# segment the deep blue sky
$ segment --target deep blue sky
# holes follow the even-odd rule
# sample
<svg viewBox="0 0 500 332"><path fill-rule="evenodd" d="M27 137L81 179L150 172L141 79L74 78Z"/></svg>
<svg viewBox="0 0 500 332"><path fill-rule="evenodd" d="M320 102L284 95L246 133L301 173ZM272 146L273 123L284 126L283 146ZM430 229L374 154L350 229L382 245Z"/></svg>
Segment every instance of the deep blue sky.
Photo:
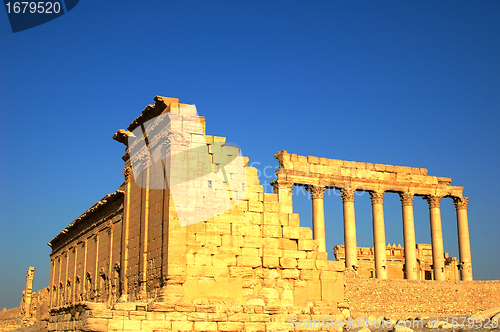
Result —
<svg viewBox="0 0 500 332"><path fill-rule="evenodd" d="M454 185L464 186L464 195L470 197L469 213L474 279L500 279L499 251L500 143L500 1L421 1L416 3L352 1L252 2L94 1L82 0L72 11L49 23L13 35L5 11L0 10L0 107L2 119L0 146L0 309L19 305L28 266L36 266L34 290L48 285L50 248L45 244L100 198L117 189L122 180L124 146L110 139L116 130L127 126L156 95L180 98L181 102L196 104L199 114L206 117L208 134L224 136L241 147L244 154L263 171L265 166L276 167L275 153L281 149L302 155L428 168L430 175L451 177ZM343 243L341 198L334 191L326 198L327 244L332 259L332 246ZM403 243L401 208L396 194L385 195L387 243ZM366 193L356 199L358 246L372 246L370 200ZM445 252L458 256L455 211L450 199L442 201ZM431 243L427 203L418 197L414 200L417 243ZM300 213L303 226L311 224L311 207L306 195L295 196L295 210ZM275 178L269 170L260 180L268 183Z"/></svg>

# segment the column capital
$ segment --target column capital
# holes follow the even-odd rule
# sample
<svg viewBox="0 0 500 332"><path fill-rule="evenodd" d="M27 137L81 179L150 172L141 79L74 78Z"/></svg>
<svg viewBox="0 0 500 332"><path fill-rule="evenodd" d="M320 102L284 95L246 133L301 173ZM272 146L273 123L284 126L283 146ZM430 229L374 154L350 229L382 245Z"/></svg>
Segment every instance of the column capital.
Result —
<svg viewBox="0 0 500 332"><path fill-rule="evenodd" d="M369 192L372 204L383 204L383 197L384 193L383 191L379 191L375 192L376 191L371 191Z"/></svg>
<svg viewBox="0 0 500 332"><path fill-rule="evenodd" d="M292 196L293 194L293 188L294 184L293 182L289 182L283 181L274 180L269 184L273 187L273 191L276 195L278 193L278 189L285 188L283 189L287 189L287 192L289 196Z"/></svg>
<svg viewBox="0 0 500 332"><path fill-rule="evenodd" d="M456 208L456 210L467 210L468 204L468 197L453 197L453 201Z"/></svg>
<svg viewBox="0 0 500 332"><path fill-rule="evenodd" d="M311 185L312 186L308 186L307 189L310 192L312 200L313 199L322 199L324 198L325 188L323 187Z"/></svg>
<svg viewBox="0 0 500 332"><path fill-rule="evenodd" d="M427 200L428 204L429 204L429 208L440 208L440 201L441 197L439 196L430 195L428 196L424 196L423 199Z"/></svg>
<svg viewBox="0 0 500 332"><path fill-rule="evenodd" d="M414 194L407 192L402 192L404 193L399 193L402 206L413 206L413 200Z"/></svg>
<svg viewBox="0 0 500 332"><path fill-rule="evenodd" d="M132 170L130 166L126 166L122 171L124 175L125 180L128 180L132 174Z"/></svg>
<svg viewBox="0 0 500 332"><path fill-rule="evenodd" d="M349 202L354 202L355 197L354 192L355 194L355 190L351 188L342 188L341 191L341 196L344 203Z"/></svg>

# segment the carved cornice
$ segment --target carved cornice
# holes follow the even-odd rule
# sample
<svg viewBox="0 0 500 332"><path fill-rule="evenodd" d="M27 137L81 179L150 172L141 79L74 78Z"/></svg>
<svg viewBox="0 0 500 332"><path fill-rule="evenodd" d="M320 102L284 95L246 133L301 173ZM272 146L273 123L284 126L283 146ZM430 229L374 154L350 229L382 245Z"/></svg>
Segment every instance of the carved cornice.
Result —
<svg viewBox="0 0 500 332"><path fill-rule="evenodd" d="M341 189L341 195L343 202L343 203L350 202L354 202L355 197L354 193L355 193L354 189L348 188L345 188Z"/></svg>
<svg viewBox="0 0 500 332"><path fill-rule="evenodd" d="M314 186L308 186L307 189L310 192L312 200L313 199L323 199L324 197L325 189L324 187Z"/></svg>
<svg viewBox="0 0 500 332"><path fill-rule="evenodd" d="M455 206L457 210L467 210L468 204L468 197L453 197L453 201Z"/></svg>
<svg viewBox="0 0 500 332"><path fill-rule="evenodd" d="M375 192L371 191L369 192L372 204L383 204L383 198L384 192Z"/></svg>
<svg viewBox="0 0 500 332"><path fill-rule="evenodd" d="M149 120L159 115L172 103L179 103L179 99L175 98L171 98L159 96L154 97L155 105L149 105L143 110L141 115L134 120L127 128L130 131L132 131L139 126Z"/></svg>
<svg viewBox="0 0 500 332"><path fill-rule="evenodd" d="M435 208L440 208L440 201L441 197L437 196L426 196L422 198L426 200L427 200L430 209Z"/></svg>
<svg viewBox="0 0 500 332"><path fill-rule="evenodd" d="M414 194L405 192L406 193L399 193L402 206L413 206L413 200Z"/></svg>

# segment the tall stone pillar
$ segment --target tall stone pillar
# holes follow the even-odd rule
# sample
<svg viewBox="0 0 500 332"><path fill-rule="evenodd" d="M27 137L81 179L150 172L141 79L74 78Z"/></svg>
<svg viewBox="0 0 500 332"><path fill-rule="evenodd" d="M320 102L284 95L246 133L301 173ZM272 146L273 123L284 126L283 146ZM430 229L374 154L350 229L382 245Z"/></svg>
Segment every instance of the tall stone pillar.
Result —
<svg viewBox="0 0 500 332"><path fill-rule="evenodd" d="M413 193L400 193L400 197L402 205L403 223L404 248L405 256L405 267L406 279L413 280L417 280L418 276L416 254L416 250L415 229L414 224L413 201Z"/></svg>
<svg viewBox="0 0 500 332"><path fill-rule="evenodd" d="M120 265L122 268L120 271L120 283L121 289L119 290L120 296L120 301L124 302L128 300L129 291L128 274L128 268L130 248L129 245L130 221L131 199L131 195L133 176L132 170L130 164L130 159L127 159L125 168L123 171L126 183L125 196L124 218L122 224L122 242L121 246L122 252Z"/></svg>
<svg viewBox="0 0 500 332"><path fill-rule="evenodd" d="M444 250L442 230L441 220L440 205L440 201L441 197L437 196L427 196L423 198L428 201L429 205L430 220L431 226L431 239L433 259L433 271L434 269L435 280L441 281L445 281L444 262Z"/></svg>
<svg viewBox="0 0 500 332"><path fill-rule="evenodd" d="M308 189L311 195L312 201L313 233L313 239L318 240L319 246L318 250L321 252L326 252L325 222L324 215L324 196L325 188L316 186L309 186Z"/></svg>
<svg viewBox="0 0 500 332"><path fill-rule="evenodd" d="M34 267L29 267L26 277L26 283L25 290L23 293L23 299L21 307L22 310L21 315L25 318L29 318L30 316L30 310L32 295L33 281L35 269Z"/></svg>
<svg viewBox="0 0 500 332"><path fill-rule="evenodd" d="M345 188L341 190L341 195L343 202L344 226L344 238L346 254L345 255L346 269L352 269L357 270L358 266L357 257L357 247L356 230L355 221L354 198L354 190L350 188Z"/></svg>
<svg viewBox="0 0 500 332"><path fill-rule="evenodd" d="M372 205L373 231L374 244L375 256L375 262L376 278L383 279L387 279L386 251L385 232L384 220L383 205L383 192L370 192L370 194Z"/></svg>
<svg viewBox="0 0 500 332"><path fill-rule="evenodd" d="M468 201L468 197L454 197L453 199L456 209L457 219L458 239L459 249L460 269L461 277L462 281L469 281L473 280L472 274L471 259L471 255L469 233L467 210Z"/></svg>

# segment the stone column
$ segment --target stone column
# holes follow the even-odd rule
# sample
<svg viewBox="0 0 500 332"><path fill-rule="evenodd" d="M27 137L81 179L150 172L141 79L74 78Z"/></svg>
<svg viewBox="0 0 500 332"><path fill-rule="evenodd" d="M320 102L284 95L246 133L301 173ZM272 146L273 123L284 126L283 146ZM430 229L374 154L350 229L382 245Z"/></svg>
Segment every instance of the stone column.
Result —
<svg viewBox="0 0 500 332"><path fill-rule="evenodd" d="M146 188L144 188L145 192L144 211L144 232L142 256L142 276L140 286L140 292L139 297L142 299L147 299L147 288L148 256L148 245L149 239L148 235L149 231L149 212L150 182L150 168L147 168L146 173Z"/></svg>
<svg viewBox="0 0 500 332"><path fill-rule="evenodd" d="M344 237L346 254L345 255L346 269L352 269L357 270L358 266L357 257L357 245L356 232L355 221L354 198L354 190L349 188L345 188L341 190L341 195L343 202L344 226Z"/></svg>
<svg viewBox="0 0 500 332"><path fill-rule="evenodd" d="M55 268L55 259L51 257L51 269L50 278L49 295L50 297L49 308L52 308L54 305L54 292L53 287L54 289Z"/></svg>
<svg viewBox="0 0 500 332"><path fill-rule="evenodd" d="M316 186L309 186L308 189L311 195L312 200L313 232L313 238L318 241L319 246L318 250L321 252L326 252L325 222L324 215L324 196L325 188Z"/></svg>
<svg viewBox="0 0 500 332"><path fill-rule="evenodd" d="M471 255L469 233L467 210L468 201L468 197L454 197L453 199L456 210L457 218L458 240L459 248L460 270L461 277L462 281L469 281L473 280L471 262Z"/></svg>
<svg viewBox="0 0 500 332"><path fill-rule="evenodd" d="M34 267L29 267L28 272L26 276L26 283L25 290L23 293L23 299L21 308L22 310L21 315L25 317L25 318L29 318L30 316L30 310L32 295L33 281L35 269Z"/></svg>
<svg viewBox="0 0 500 332"><path fill-rule="evenodd" d="M71 303L75 303L76 301L76 293L77 275L77 271L78 263L77 265L78 259L78 244L75 244L74 249L73 247L74 257L74 261L73 265L74 265L73 271L72 290L72 294Z"/></svg>
<svg viewBox="0 0 500 332"><path fill-rule="evenodd" d="M88 239L84 239L82 245L84 249L84 262L82 283L82 298L84 301L87 300L87 287L88 289L87 282L87 270L88 250Z"/></svg>
<svg viewBox="0 0 500 332"><path fill-rule="evenodd" d="M418 278L417 270L416 251L415 229L414 226L413 201L413 193L400 193L400 197L402 205L403 221L404 248L405 256L405 267L406 279L413 280L417 280Z"/></svg>
<svg viewBox="0 0 500 332"><path fill-rule="evenodd" d="M278 199L280 210L280 212L285 213L293 213L293 188L294 184L291 182L282 181L274 180L270 184L273 188L273 192L278 195Z"/></svg>
<svg viewBox="0 0 500 332"><path fill-rule="evenodd" d="M384 222L383 203L383 192L370 192L370 194L372 205L373 231L374 244L375 258L375 262L376 278L383 279L387 279L386 251L385 232Z"/></svg>
<svg viewBox="0 0 500 332"><path fill-rule="evenodd" d="M122 267L120 275L121 281L120 279L121 288L119 291L121 295L120 300L125 303L128 299L129 290L128 279L128 272L129 250L130 213L131 201L131 184L133 180L133 175L131 167L127 165L124 170L125 182L126 182L125 199L124 218L122 224L122 245L121 249L122 253L121 260L121 265ZM130 161L125 162L130 164Z"/></svg>
<svg viewBox="0 0 500 332"><path fill-rule="evenodd" d="M435 278L435 280L441 281L445 281L444 264L444 249L441 223L440 202L441 197L437 196L427 196L423 198L428 201L429 205L430 220L431 226L431 237L433 260L433 267Z"/></svg>

